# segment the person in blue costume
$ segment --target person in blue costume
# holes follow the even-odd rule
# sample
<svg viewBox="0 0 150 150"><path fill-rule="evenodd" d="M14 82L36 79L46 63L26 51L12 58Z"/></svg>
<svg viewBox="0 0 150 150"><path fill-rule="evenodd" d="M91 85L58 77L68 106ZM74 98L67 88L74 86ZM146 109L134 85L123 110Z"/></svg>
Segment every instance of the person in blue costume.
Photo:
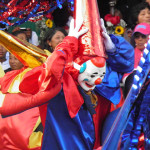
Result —
<svg viewBox="0 0 150 150"><path fill-rule="evenodd" d="M42 150L66 150L70 149L75 150L87 150L98 149L101 145L100 139L102 126L103 122L110 110L110 106L111 102L115 103L119 103L119 91L116 91L120 88L119 84L123 74L124 73L132 71L134 59L134 49L124 38L113 35L108 36L103 21L101 19L102 34L104 39L104 43L108 59L96 56L92 57L85 56L80 58L73 59L76 55L78 51L78 37L87 32L87 29L79 31L82 24L82 20L75 28L71 26L68 36L64 38L63 42L58 45L52 54L42 66L33 69L27 73L19 87L22 93L16 94L8 94L0 93L0 112L4 117L21 112L33 107L39 106L41 114L41 119L43 120L44 132L42 146ZM23 88L28 82L28 89ZM33 92L34 87L38 87L35 92ZM34 73L34 81L31 79ZM33 93L30 93L31 88Z"/></svg>

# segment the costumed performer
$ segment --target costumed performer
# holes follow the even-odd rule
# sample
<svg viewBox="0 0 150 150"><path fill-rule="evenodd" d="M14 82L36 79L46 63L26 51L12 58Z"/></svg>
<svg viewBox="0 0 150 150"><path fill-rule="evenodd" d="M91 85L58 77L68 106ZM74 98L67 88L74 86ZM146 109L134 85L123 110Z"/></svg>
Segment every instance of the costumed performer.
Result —
<svg viewBox="0 0 150 150"><path fill-rule="evenodd" d="M40 150L41 148L42 139L43 133L43 128L41 122L40 116L39 109L40 108L36 107L21 113L5 118L0 117L0 149L17 149L36 150ZM9 62L12 71L7 72L5 76L2 78L0 78L0 85L2 90L0 92L5 93L18 93L22 92L19 89L19 85L24 76L28 71L33 69L23 65L14 55L10 53L9 56ZM14 36L20 38L18 39L26 40L26 34L22 31L16 31Z"/></svg>
<svg viewBox="0 0 150 150"><path fill-rule="evenodd" d="M31 107L38 106L49 101L47 108L47 112L45 124L45 128L42 149L45 149L49 147L54 149L63 148L72 148L72 145L76 149L93 149L95 138L94 128L92 116L95 112L93 105L97 105L95 100L92 105L90 96L84 93L83 89L86 91L90 91L94 89L96 84L100 84L105 74L106 65L105 64L105 59L102 57L95 57L82 65L83 67L80 68L78 79L77 79L82 88L77 89L77 81L72 78L67 67L64 71L65 64L65 60L74 56L69 52L71 46L73 47L72 52L77 52L77 39L73 37L67 36L62 43L57 46L54 52L41 67L34 68L32 71L36 69L46 71L47 75L45 76L41 71L41 76L40 76L42 84L41 84L39 92L37 94L33 95L23 93L21 94L6 94L3 103L1 100L1 107L0 112L4 115L8 115L22 111ZM102 116L102 120L104 119L109 111L109 101L100 96L97 108L100 107L99 111L96 117L94 117L95 122L95 130L99 128L98 123L101 127L102 122L98 122L96 118ZM130 52L134 49L125 41L122 41L126 43L126 46L129 46L129 49L123 49L127 52ZM116 39L119 45L119 39L123 40L123 38L114 36L114 39ZM11 96L15 97L11 100L11 104L8 104L10 97ZM49 77L48 83L49 82L47 90L45 84ZM70 57L63 57L67 54L70 54ZM114 52L113 52L109 52L111 57ZM94 97L92 99L96 100L94 95L90 95ZM112 69L109 66L107 69L108 70ZM17 98L20 101L15 102ZM112 64L115 66L116 61ZM64 70L63 77L62 75L63 69ZM80 92L82 93L83 97L81 96ZM115 53L117 49L115 47ZM99 137L100 133L97 133ZM53 141L52 143L47 141ZM44 75L46 78L43 79ZM113 46L115 44L111 43ZM108 51L111 49L107 49ZM74 137L71 136L74 135ZM111 42L109 37L110 42Z"/></svg>
<svg viewBox="0 0 150 150"><path fill-rule="evenodd" d="M109 36L104 29L104 25L102 24L104 40L104 44L108 55L107 66L105 57L97 55L82 55L81 57L77 54L78 50L78 42L77 38L82 34L86 32L86 30L82 30L77 32L80 28L82 21L77 24L75 29L71 27L68 36L64 39L62 43L58 45L52 54L42 66L34 68L30 73L38 73L38 83L33 85L40 88L33 94L27 94L25 86L27 81L32 75L28 76L20 85L21 94L1 94L1 96L6 98L1 100L0 114L1 113L6 116L23 111L27 109L45 104L46 110L42 116L46 118L43 122L45 125L42 149L89 149L98 148L100 145L100 133L103 121L110 110L110 101L115 102L112 97L116 96L115 91L120 88L118 85L123 73L133 70L134 52L133 48L123 37L117 37L113 35ZM97 84L96 91L97 96L92 92ZM99 86L103 79L105 79L102 87ZM14 96L11 100L11 104L8 105L10 97ZM114 91L110 93L108 95L108 89L110 92L112 88ZM107 91L101 91L100 88L102 88ZM15 102L17 98L19 101ZM29 87L33 89L33 86ZM106 98L110 100L109 102Z"/></svg>

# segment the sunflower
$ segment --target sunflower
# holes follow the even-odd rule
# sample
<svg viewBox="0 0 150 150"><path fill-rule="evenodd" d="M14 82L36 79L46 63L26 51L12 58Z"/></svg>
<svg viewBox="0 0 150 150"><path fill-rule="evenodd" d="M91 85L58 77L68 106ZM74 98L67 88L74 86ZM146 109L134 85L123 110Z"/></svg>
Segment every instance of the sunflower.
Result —
<svg viewBox="0 0 150 150"><path fill-rule="evenodd" d="M117 26L115 29L115 33L119 35L122 35L124 32L124 28L121 26Z"/></svg>
<svg viewBox="0 0 150 150"><path fill-rule="evenodd" d="M47 19L46 23L47 27L52 28L53 26L53 21L51 19Z"/></svg>

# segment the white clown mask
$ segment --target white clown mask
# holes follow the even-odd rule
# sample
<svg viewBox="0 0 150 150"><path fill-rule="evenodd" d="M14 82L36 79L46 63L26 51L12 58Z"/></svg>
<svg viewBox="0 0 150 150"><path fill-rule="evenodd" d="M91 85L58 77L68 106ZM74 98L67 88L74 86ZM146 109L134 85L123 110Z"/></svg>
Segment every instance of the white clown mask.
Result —
<svg viewBox="0 0 150 150"><path fill-rule="evenodd" d="M82 64L79 70L78 82L81 87L86 91L90 91L94 89L96 85L100 84L102 81L105 75L106 69L106 64L105 62L100 66L93 63L92 60L88 60L88 61Z"/></svg>

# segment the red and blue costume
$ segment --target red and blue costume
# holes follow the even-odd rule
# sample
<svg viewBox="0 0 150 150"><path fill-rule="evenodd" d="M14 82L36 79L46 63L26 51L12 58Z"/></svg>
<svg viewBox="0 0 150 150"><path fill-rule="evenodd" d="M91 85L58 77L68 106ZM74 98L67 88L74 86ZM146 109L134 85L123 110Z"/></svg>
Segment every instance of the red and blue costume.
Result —
<svg viewBox="0 0 150 150"><path fill-rule="evenodd" d="M133 70L134 52L132 46L121 37L112 36L112 40L116 47L116 52L108 54L107 67L106 75L104 81L101 85L96 86L96 94L98 98L98 103L96 109L96 114L91 115L85 104L85 99L89 98L89 96L83 92L83 89L77 87L79 86L77 82L69 73L65 68L66 64L72 61L78 49L78 39L73 37L67 36L61 44L58 45L53 53L41 67L37 67L26 73L20 85L20 91L23 93L15 94L1 94L0 96L3 97L5 96L5 99L1 99L1 103L0 112L3 116L7 116L18 113L33 107L39 106L43 124L44 126L44 134L43 139L42 150L56 149L81 149L90 150L94 148L98 148L100 145L100 133L102 129L102 125L105 118L110 110L110 106L111 102L118 103L119 97L118 95L120 91L117 89L120 89L119 84L121 79L124 72L129 72ZM113 92L109 92L109 89L113 90Z"/></svg>

